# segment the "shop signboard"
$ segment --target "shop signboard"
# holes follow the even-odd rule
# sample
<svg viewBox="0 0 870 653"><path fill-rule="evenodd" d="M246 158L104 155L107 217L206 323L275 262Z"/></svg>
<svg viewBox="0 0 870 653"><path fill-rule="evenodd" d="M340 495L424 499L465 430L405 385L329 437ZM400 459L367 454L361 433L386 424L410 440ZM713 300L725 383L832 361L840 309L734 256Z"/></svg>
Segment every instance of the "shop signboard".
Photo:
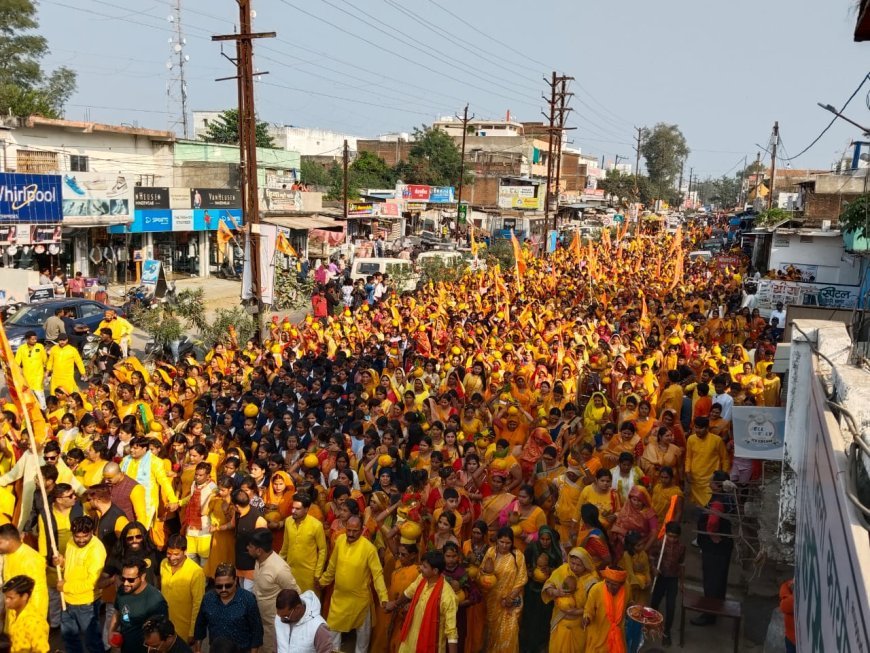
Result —
<svg viewBox="0 0 870 653"><path fill-rule="evenodd" d="M55 288L53 284L45 284L43 285L39 285L28 289L29 302L32 303L53 299L55 298Z"/></svg>
<svg viewBox="0 0 870 653"><path fill-rule="evenodd" d="M431 187L427 185L422 185L410 184L402 187L402 199L418 202L426 202L430 201Z"/></svg>
<svg viewBox="0 0 870 653"><path fill-rule="evenodd" d="M266 188L273 189L284 189L293 185L298 180L294 170L286 173L266 173L265 178Z"/></svg>
<svg viewBox="0 0 870 653"><path fill-rule="evenodd" d="M241 198L239 189L221 188L194 188L190 190L190 197L193 209L237 209L241 208Z"/></svg>
<svg viewBox="0 0 870 653"><path fill-rule="evenodd" d="M178 210L172 210L171 214L172 226L172 231L183 232L194 231L193 209L180 209Z"/></svg>
<svg viewBox="0 0 870 653"><path fill-rule="evenodd" d="M375 214L382 217L395 218L399 219L401 212L401 207L400 202L393 200L388 200L384 202L374 204Z"/></svg>
<svg viewBox="0 0 870 653"><path fill-rule="evenodd" d="M76 172L64 174L62 186L63 215L73 217L95 217L110 216L118 218L129 218L133 216L135 187L131 179L122 174Z"/></svg>
<svg viewBox="0 0 870 653"><path fill-rule="evenodd" d="M262 192L263 208L268 211L301 211L303 206L301 193L297 191L281 188L264 188Z"/></svg>
<svg viewBox="0 0 870 653"><path fill-rule="evenodd" d="M57 175L41 175L18 173L0 173L0 223L56 223L62 220L62 200L61 177Z"/></svg>
<svg viewBox="0 0 870 653"><path fill-rule="evenodd" d="M369 202L348 202L348 217L368 217L374 215L375 212L373 203Z"/></svg>
<svg viewBox="0 0 870 653"><path fill-rule="evenodd" d="M147 285L156 285L160 276L161 260L147 259L142 262L141 279L141 283Z"/></svg>
<svg viewBox="0 0 870 653"><path fill-rule="evenodd" d="M810 305L835 308L855 308L859 297L860 287L847 285L796 282L766 279L761 279L758 283L758 290L756 294L758 308L763 315L768 315L775 305L781 302L786 306L793 305Z"/></svg>
<svg viewBox="0 0 870 653"><path fill-rule="evenodd" d="M169 195L169 208L174 209L188 209L192 208L192 200L190 188L172 187L168 189Z"/></svg>
<svg viewBox="0 0 870 653"><path fill-rule="evenodd" d="M193 231L217 231L220 219L224 221L230 229L239 229L242 225L242 211L239 207L238 209L218 210L193 209Z"/></svg>
<svg viewBox="0 0 870 653"><path fill-rule="evenodd" d="M463 203L458 206L457 212L458 214L458 219L461 224L466 224L468 215L468 204Z"/></svg>
<svg viewBox="0 0 870 653"><path fill-rule="evenodd" d="M826 408L827 403L818 380L813 378L804 448L804 456L797 471L798 485L798 520L795 545L796 563L794 619L798 650L818 652L835 651L850 651L854 653L870 650L868 587L864 573L867 563L866 546L867 534L845 492L845 467L848 463L842 448L842 438L839 433L832 434L831 430L838 428L835 419ZM841 445L838 451L834 449L832 437Z"/></svg>
<svg viewBox="0 0 870 653"><path fill-rule="evenodd" d="M732 411L735 455L743 458L782 461L785 432L785 408L781 407L746 406L735 406Z"/></svg>
<svg viewBox="0 0 870 653"><path fill-rule="evenodd" d="M454 194L454 187L450 186L434 186L430 188L429 203L455 203Z"/></svg>
<svg viewBox="0 0 870 653"><path fill-rule="evenodd" d="M405 209L406 212L421 212L426 210L427 206L425 202L406 202Z"/></svg>
<svg viewBox="0 0 870 653"><path fill-rule="evenodd" d="M170 189L166 187L134 187L134 209L170 209Z"/></svg>

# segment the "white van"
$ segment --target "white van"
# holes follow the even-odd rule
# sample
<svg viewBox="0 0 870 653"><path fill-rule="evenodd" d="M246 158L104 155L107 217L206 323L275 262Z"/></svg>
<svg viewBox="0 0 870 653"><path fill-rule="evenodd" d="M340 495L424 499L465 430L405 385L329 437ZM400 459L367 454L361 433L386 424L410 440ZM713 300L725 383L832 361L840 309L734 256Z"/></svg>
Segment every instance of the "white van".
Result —
<svg viewBox="0 0 870 653"><path fill-rule="evenodd" d="M407 278L400 291L414 291L420 276L415 273L413 265L409 260L396 258L355 258L352 264L350 277L355 281L361 278L364 282L367 277L378 273L388 275L392 278L399 276Z"/></svg>
<svg viewBox="0 0 870 653"><path fill-rule="evenodd" d="M417 258L417 265L422 267L427 261L438 259L446 266L452 266L458 264L463 258L462 253L454 250L447 251L443 250L433 250L420 253Z"/></svg>

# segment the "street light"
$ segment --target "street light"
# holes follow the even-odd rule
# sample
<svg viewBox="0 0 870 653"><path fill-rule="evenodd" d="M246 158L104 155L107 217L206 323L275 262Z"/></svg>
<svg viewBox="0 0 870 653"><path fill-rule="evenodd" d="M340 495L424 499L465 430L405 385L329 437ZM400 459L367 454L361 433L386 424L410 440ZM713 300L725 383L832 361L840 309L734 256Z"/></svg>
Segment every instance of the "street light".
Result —
<svg viewBox="0 0 870 653"><path fill-rule="evenodd" d="M836 116L853 125L859 128L866 135L870 136L870 129L863 126L842 114L833 106L829 104L823 104L819 101L818 106L832 113Z"/></svg>

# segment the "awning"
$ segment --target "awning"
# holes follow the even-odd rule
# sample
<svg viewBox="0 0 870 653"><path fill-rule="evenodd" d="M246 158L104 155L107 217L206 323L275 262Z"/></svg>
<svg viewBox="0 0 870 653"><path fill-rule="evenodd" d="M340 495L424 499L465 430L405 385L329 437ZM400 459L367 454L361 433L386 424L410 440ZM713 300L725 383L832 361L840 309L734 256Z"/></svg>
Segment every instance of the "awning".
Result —
<svg viewBox="0 0 870 653"><path fill-rule="evenodd" d="M263 222L290 229L303 230L307 230L332 227L337 228L343 228L343 222L328 218L316 215L308 216L284 216L276 217L268 216L263 218Z"/></svg>
<svg viewBox="0 0 870 653"><path fill-rule="evenodd" d="M132 224L133 220L132 216L124 216L103 215L99 216L64 216L62 222L63 228L80 228L105 227Z"/></svg>

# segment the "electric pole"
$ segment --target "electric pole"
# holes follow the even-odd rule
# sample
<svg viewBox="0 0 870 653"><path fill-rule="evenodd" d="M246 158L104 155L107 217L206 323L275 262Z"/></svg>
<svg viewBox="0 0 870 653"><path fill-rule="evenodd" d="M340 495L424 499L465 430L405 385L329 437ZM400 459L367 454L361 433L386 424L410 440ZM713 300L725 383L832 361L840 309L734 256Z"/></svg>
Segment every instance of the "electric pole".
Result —
<svg viewBox="0 0 870 653"><path fill-rule="evenodd" d="M757 152L756 160L754 168L755 170L755 183L753 191L755 196L753 202L758 199L758 191L761 184L763 180L763 176L761 173L761 152Z"/></svg>
<svg viewBox="0 0 870 653"><path fill-rule="evenodd" d="M681 167L677 191L678 201L678 210L681 210L683 202L682 201L682 187L684 170L685 158L681 163Z"/></svg>
<svg viewBox="0 0 870 653"><path fill-rule="evenodd" d="M469 118L468 111L469 105L466 104L464 110L462 119L455 115L455 118L462 121L462 136L461 149L460 172L458 183L457 196L457 207L456 228L458 233L460 219L460 213L462 209L462 196L464 177L464 169L466 145L466 138L468 130L468 123L475 117L473 113Z"/></svg>
<svg viewBox="0 0 870 653"><path fill-rule="evenodd" d="M573 94L567 92L567 82L575 78L567 76L560 76L553 70L551 79L543 78L550 87L550 98L543 97L549 104L549 115L544 114L544 118L548 118L548 150L545 201L545 225L549 222L553 181L554 173L556 176L556 196L558 197L559 179L561 164L562 135L566 130L574 128L565 128L565 122L567 114L570 110L567 105L568 98ZM558 198L557 200L557 210L554 216L553 229L557 228L558 213Z"/></svg>
<svg viewBox="0 0 870 653"><path fill-rule="evenodd" d="M343 207L343 217L345 221L345 232L347 232L348 208L348 193L349 153L347 140L344 140L343 145L342 165L343 169L342 187Z"/></svg>
<svg viewBox="0 0 870 653"><path fill-rule="evenodd" d="M635 179L635 190L638 191L639 189L638 181L639 173L639 165L641 153L642 139L642 134L643 128L635 127L637 134L635 138L636 144L634 148L636 152Z"/></svg>
<svg viewBox="0 0 870 653"><path fill-rule="evenodd" d="M253 61L253 40L260 38L275 38L276 32L252 33L252 17L251 0L237 0L239 6L240 32L235 34L212 36L212 41L235 41L237 52L236 60L228 58L237 66L237 76L218 79L237 79L239 100L240 186L244 219L247 224L247 242L250 255L251 285L250 289L242 288L242 297L249 296L252 303L251 307L257 327L258 342L262 335L261 287L259 242L260 224L257 169L256 118L254 95L254 76L267 73L254 72Z"/></svg>
<svg viewBox="0 0 870 653"><path fill-rule="evenodd" d="M691 204L694 209L694 201L692 197L693 170L693 167L690 167L690 172L688 186L687 194L688 200Z"/></svg>
<svg viewBox="0 0 870 653"><path fill-rule="evenodd" d="M767 205L768 211L772 208L774 196L775 182L777 149L779 138L779 129L778 120L774 124L773 130L771 156L771 178Z"/></svg>

